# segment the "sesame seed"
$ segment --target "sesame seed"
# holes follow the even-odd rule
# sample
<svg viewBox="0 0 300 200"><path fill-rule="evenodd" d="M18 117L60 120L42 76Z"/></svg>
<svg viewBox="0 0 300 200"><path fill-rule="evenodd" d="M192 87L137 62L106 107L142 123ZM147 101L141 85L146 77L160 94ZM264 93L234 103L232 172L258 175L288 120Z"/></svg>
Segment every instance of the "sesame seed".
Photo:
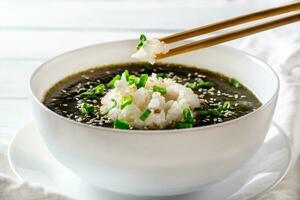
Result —
<svg viewBox="0 0 300 200"><path fill-rule="evenodd" d="M215 90L215 88L213 87L208 90L209 91L211 92Z"/></svg>

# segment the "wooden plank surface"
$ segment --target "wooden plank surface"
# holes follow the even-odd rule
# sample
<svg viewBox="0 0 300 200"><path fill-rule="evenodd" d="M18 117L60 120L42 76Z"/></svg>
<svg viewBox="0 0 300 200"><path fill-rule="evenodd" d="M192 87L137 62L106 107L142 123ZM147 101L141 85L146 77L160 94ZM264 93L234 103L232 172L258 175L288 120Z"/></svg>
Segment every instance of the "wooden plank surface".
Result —
<svg viewBox="0 0 300 200"><path fill-rule="evenodd" d="M86 46L107 41L134 38L138 38L141 32L132 32L94 31L54 31L44 30L40 31L28 30L2 30L0 33L0 59L9 59L11 60L15 59L19 60L22 59L46 59L57 55L67 51ZM143 32L154 37L162 34L155 32Z"/></svg>
<svg viewBox="0 0 300 200"><path fill-rule="evenodd" d="M32 119L31 109L30 104L28 99L11 98L7 98L5 99L1 98L0 101L0 109L1 113L0 118L0 139L8 141L12 138L17 129L21 127L26 122Z"/></svg>
<svg viewBox="0 0 300 200"><path fill-rule="evenodd" d="M3 98L5 99L10 98L23 99L28 97L28 89L29 85L28 84L30 75L36 67L40 65L43 61L41 59L40 61L36 60L31 61L29 60L15 60L1 61L0 59L0 73L2 78L0 80L0 101L2 97Z"/></svg>

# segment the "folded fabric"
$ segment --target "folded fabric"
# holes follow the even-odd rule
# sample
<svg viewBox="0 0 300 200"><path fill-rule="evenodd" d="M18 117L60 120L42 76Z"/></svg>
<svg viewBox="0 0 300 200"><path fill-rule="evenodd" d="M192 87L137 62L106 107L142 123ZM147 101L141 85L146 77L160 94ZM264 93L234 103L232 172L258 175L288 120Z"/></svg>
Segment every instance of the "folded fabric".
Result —
<svg viewBox="0 0 300 200"><path fill-rule="evenodd" d="M9 178L2 174L0 174L0 199L3 200L71 200L71 198L61 195L57 194L47 191L43 188L42 187L27 183L28 182L21 182L14 179Z"/></svg>

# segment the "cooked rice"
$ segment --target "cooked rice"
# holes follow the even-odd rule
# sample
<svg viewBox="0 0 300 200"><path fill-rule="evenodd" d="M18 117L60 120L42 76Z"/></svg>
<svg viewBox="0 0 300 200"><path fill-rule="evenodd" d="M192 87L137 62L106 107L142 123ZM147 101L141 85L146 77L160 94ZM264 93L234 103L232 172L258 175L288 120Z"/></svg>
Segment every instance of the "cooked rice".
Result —
<svg viewBox="0 0 300 200"><path fill-rule="evenodd" d="M117 106L108 112L108 117L114 120L118 118L128 121L132 127L141 129L144 128L149 129L164 128L168 126L171 126L183 119L183 109L188 108L193 111L195 108L200 106L201 101L191 89L181 84L177 83L173 80L169 78L157 78L157 76L154 72L148 79L145 86L138 89L134 84L130 85L127 81L125 75L122 75L121 80L117 80L115 83L115 88L108 91L101 101L102 106L100 108L101 113L107 112L114 104L113 99L117 101ZM130 96L134 99L132 103L121 110L121 106L122 96ZM153 86L166 87L167 93L162 95L160 92L153 92ZM141 115L147 108L151 110L151 114L143 122L140 118Z"/></svg>
<svg viewBox="0 0 300 200"><path fill-rule="evenodd" d="M149 38L141 48L135 53L130 57L153 64L155 63L156 55L161 53L164 54L168 52L169 50L169 49L168 45L163 42L162 42L155 38Z"/></svg>

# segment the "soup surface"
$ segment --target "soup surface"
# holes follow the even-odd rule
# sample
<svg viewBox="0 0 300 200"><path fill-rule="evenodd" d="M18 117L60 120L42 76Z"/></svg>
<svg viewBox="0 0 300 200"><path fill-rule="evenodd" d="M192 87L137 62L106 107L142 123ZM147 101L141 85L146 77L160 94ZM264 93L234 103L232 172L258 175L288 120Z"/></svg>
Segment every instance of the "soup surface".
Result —
<svg viewBox="0 0 300 200"><path fill-rule="evenodd" d="M235 79L221 74L204 69L175 64L167 64L157 63L153 65L142 63L127 63L90 69L67 77L56 84L46 93L43 103L50 109L56 113L70 119L83 123L95 126L99 126L124 129L162 129L185 128L204 126L220 123L240 117L249 113L261 106L261 103L253 93ZM151 86L152 94L152 100L144 105L138 105L140 109L132 110L134 103L140 99L147 98L142 95L137 98L135 94L124 96L120 95L113 91L116 83L114 82L119 81L118 88L122 87L120 80L122 76L126 77L128 88L135 90L144 91L149 81L156 79L167 82L173 81L180 84L173 88L175 94L177 86L184 87L185 91L196 96L200 103L190 107L179 109L180 116L176 118L176 108L174 113L170 112L163 112L153 105L159 101L153 97L154 93L166 103L164 110L173 108L175 105L188 105L181 102L187 97L183 97L182 101L176 101L180 94L170 97L172 86L165 87ZM108 93L121 96L109 99L109 105L101 105L106 101L102 99L107 97ZM134 115L138 113L138 117L135 119L129 114ZM116 118L114 112L120 113ZM164 121L162 125L158 118ZM152 122L155 118L156 122Z"/></svg>

